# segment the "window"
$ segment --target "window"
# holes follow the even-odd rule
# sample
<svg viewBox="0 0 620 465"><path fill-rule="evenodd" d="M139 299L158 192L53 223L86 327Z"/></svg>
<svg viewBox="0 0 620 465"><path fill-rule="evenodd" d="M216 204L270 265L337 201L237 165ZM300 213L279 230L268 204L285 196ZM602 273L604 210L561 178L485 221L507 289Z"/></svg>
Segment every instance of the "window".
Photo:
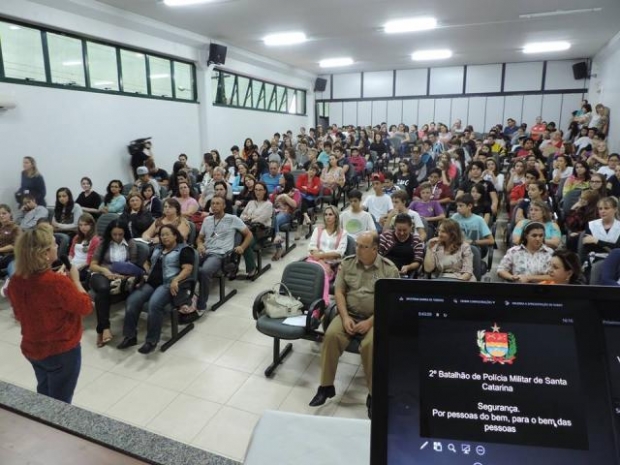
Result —
<svg viewBox="0 0 620 465"><path fill-rule="evenodd" d="M85 87L85 80L82 41L71 37L53 33L46 33L50 64L51 76L51 82L56 84Z"/></svg>
<svg viewBox="0 0 620 465"><path fill-rule="evenodd" d="M237 81L238 79L238 95L239 103L238 101L239 106L248 108L252 108L250 95L248 91L250 87L250 79L242 76L238 76Z"/></svg>
<svg viewBox="0 0 620 465"><path fill-rule="evenodd" d="M0 22L0 42L5 75L7 78L20 79L31 81L46 82L46 77L41 36L41 32L38 30L16 25Z"/></svg>
<svg viewBox="0 0 620 465"><path fill-rule="evenodd" d="M151 88L151 95L172 98L172 81L170 61L163 58L155 57L148 55L149 63L149 68Z"/></svg>
<svg viewBox="0 0 620 465"><path fill-rule="evenodd" d="M275 84L221 70L215 69L212 75L212 86L213 104L218 105L245 108L251 108L259 110L289 114L306 115L306 91Z"/></svg>
<svg viewBox="0 0 620 465"><path fill-rule="evenodd" d="M150 54L147 62L147 55L139 50L131 50L67 33L20 24L14 24L8 21L0 21L0 81L18 82L22 84L37 85L41 83L51 87L78 87L82 90L104 91L116 93L169 98L184 101L196 102L195 64Z"/></svg>
<svg viewBox="0 0 620 465"><path fill-rule="evenodd" d="M88 42L87 46L89 77L91 88L109 91L119 91L118 72L116 49L111 46Z"/></svg>
<svg viewBox="0 0 620 465"><path fill-rule="evenodd" d="M174 68L174 78L175 96L177 99L190 100L194 100L194 83L192 65L175 61L173 62Z"/></svg>
<svg viewBox="0 0 620 465"><path fill-rule="evenodd" d="M124 92L147 95L148 91L146 76L146 58L144 54L126 50L121 50L122 89Z"/></svg>

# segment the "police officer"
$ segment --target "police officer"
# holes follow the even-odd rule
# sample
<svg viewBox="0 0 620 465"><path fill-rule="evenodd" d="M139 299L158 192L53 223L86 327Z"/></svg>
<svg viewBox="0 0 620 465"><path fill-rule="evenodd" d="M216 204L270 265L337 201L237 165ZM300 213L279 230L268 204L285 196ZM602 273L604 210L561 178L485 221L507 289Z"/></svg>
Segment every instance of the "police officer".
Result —
<svg viewBox="0 0 620 465"><path fill-rule="evenodd" d="M392 262L378 254L379 238L376 232L363 232L356 239L356 255L347 257L342 261L337 274L335 286L335 296L338 314L331 322L324 336L321 354L321 381L317 392L309 405L313 407L323 405L327 399L335 396L334 382L338 361L340 357L352 338L361 338L360 351L369 391L367 402L370 417L370 405L372 389L372 369L374 306L374 292L376 280L383 278L399 278L399 271Z"/></svg>

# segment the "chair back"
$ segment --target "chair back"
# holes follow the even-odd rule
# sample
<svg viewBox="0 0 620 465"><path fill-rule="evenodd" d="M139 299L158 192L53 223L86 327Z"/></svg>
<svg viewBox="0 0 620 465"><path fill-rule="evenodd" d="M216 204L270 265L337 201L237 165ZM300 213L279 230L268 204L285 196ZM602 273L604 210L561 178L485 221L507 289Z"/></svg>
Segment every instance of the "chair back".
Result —
<svg viewBox="0 0 620 465"><path fill-rule="evenodd" d="M188 238L186 243L190 246L194 246L196 241L197 235L197 231L196 224L192 221L188 220L189 230Z"/></svg>
<svg viewBox="0 0 620 465"><path fill-rule="evenodd" d="M355 239L351 236L347 234L347 243L345 252L345 256L354 255L356 252L356 244ZM346 234L346 231L342 233Z"/></svg>
<svg viewBox="0 0 620 465"><path fill-rule="evenodd" d="M134 241L136 245L137 249L137 254L136 265L143 267L144 263L150 258L150 253L151 251L149 245L144 242L140 241Z"/></svg>
<svg viewBox="0 0 620 465"><path fill-rule="evenodd" d="M293 296L301 301L306 309L315 301L322 298L324 285L324 270L320 265L313 263L299 261L290 263L285 268L281 280L288 288Z"/></svg>
<svg viewBox="0 0 620 465"><path fill-rule="evenodd" d="M70 246L70 239L68 235L64 233L54 233L54 237L58 245L58 249L57 252L58 256L68 255Z"/></svg>
<svg viewBox="0 0 620 465"><path fill-rule="evenodd" d="M128 183L124 185L121 192L123 196L128 196L132 189L133 189L134 185L133 183Z"/></svg>
<svg viewBox="0 0 620 465"><path fill-rule="evenodd" d="M119 215L115 213L103 213L98 219L96 223L96 232L98 236L103 237L106 230L109 224L113 221L119 218Z"/></svg>

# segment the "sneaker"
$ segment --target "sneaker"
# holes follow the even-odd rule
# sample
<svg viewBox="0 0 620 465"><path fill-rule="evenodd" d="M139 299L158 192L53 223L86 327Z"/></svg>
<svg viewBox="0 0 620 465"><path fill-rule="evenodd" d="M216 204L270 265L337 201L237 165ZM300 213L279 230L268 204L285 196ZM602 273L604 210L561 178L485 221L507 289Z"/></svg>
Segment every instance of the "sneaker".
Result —
<svg viewBox="0 0 620 465"><path fill-rule="evenodd" d="M7 278L2 286L0 290L0 294L3 298L7 298L6 293L10 280L10 278Z"/></svg>

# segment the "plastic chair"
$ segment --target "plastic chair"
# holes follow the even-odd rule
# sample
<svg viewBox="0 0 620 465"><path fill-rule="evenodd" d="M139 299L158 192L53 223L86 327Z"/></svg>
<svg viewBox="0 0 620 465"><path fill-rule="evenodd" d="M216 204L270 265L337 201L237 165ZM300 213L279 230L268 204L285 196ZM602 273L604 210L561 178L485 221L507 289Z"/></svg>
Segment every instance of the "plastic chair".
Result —
<svg viewBox="0 0 620 465"><path fill-rule="evenodd" d="M98 236L103 237L108 226L111 222L118 219L119 215L115 213L103 213L98 219L96 223L96 231Z"/></svg>

